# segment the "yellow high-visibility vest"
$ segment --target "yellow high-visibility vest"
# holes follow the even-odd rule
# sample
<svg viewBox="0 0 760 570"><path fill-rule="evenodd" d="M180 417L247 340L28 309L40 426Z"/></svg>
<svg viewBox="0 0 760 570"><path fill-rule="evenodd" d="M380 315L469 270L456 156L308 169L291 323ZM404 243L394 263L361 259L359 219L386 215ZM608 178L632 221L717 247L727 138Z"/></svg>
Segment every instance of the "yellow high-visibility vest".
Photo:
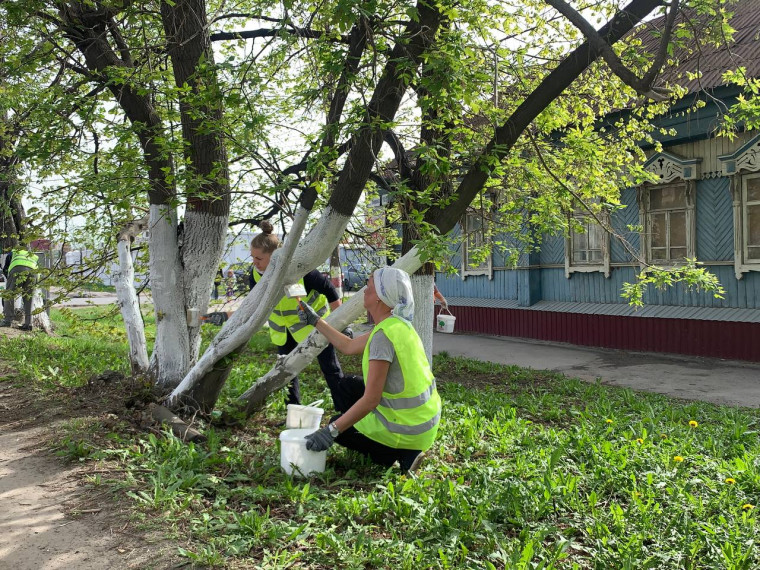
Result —
<svg viewBox="0 0 760 570"><path fill-rule="evenodd" d="M9 273L14 267L19 266L28 267L33 269L37 268L38 255L25 250L15 249L12 252L11 262L8 269Z"/></svg>
<svg viewBox="0 0 760 570"><path fill-rule="evenodd" d="M358 431L373 440L396 449L426 450L430 448L436 436L442 408L441 400L436 388L435 380L421 341L410 322L392 315L380 322L371 333L364 351L362 364L365 386L369 368L369 348L373 337L378 330L382 330L393 345L403 375L404 385L402 392L391 394L383 391L379 405L354 426Z"/></svg>
<svg viewBox="0 0 760 570"><path fill-rule="evenodd" d="M275 345L282 346L286 343L288 329L295 341L299 343L307 337L314 327L301 322L298 317L298 299L290 299L286 297L282 297L273 310L268 319L270 338ZM304 300L323 318L330 313L329 303L324 295L312 290ZM261 275L254 269L252 273L256 284L261 279ZM304 280L300 279L298 283L304 286Z"/></svg>

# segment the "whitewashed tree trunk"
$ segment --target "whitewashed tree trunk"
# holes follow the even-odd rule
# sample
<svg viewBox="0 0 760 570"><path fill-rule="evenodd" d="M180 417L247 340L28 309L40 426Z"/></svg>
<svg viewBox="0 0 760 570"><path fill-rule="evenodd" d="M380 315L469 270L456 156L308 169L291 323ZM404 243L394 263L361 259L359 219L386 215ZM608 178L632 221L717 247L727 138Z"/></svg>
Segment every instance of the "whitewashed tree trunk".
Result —
<svg viewBox="0 0 760 570"><path fill-rule="evenodd" d="M227 217L203 212L187 212L184 221L184 237L182 246L183 284L183 296L186 309L198 308L201 315L206 313L213 286L213 282L225 244L227 232ZM182 376L197 360L200 349L200 325L187 327L189 350L188 368L183 371Z"/></svg>
<svg viewBox="0 0 760 570"><path fill-rule="evenodd" d="M422 342L428 361L432 366L432 354L434 311L433 290L433 281L434 279L432 275L420 275L414 274L410 276L415 304L415 308L413 324Z"/></svg>
<svg viewBox="0 0 760 570"><path fill-rule="evenodd" d="M53 325L45 309L45 300L40 289L35 288L32 300L32 325L35 329L42 330L47 334L53 333ZM17 297L14 302L14 311L20 311L23 315L23 301L21 297Z"/></svg>
<svg viewBox="0 0 760 570"><path fill-rule="evenodd" d="M245 418L262 408L269 394L287 385L290 380L314 360L328 344L327 339L315 330L311 334L286 356L278 357L277 362L267 374L260 378L243 394L239 397L237 413ZM325 321L338 330L342 330L357 319L365 312L363 301L365 286L345 303L329 314ZM423 263L419 256L419 250L415 247L397 261L393 266L413 274ZM432 307L432 280L429 289L429 299ZM432 328L432 314L427 323L427 328Z"/></svg>
<svg viewBox="0 0 760 570"><path fill-rule="evenodd" d="M139 300L134 284L134 267L131 249L131 244L134 238L146 228L148 220L144 218L129 224L119 234L117 245L119 268L115 275L115 286L118 303L125 326L129 347L129 357L131 369L133 375L145 373L148 369L149 363L143 318L140 311Z"/></svg>
<svg viewBox="0 0 760 570"><path fill-rule="evenodd" d="M298 242L308 218L309 211L300 206L282 249L276 251L271 258L270 265L260 280L225 324L203 355L169 396L166 405L174 406L188 399L197 404L210 401L208 394L218 393L225 378L219 377L219 386L200 386L201 382L219 361L245 345L254 333L261 329L276 303L283 297L283 285L296 282L326 259L342 235L349 220L348 216L341 215L328 207L324 212L320 220L304 239ZM205 392L204 396L199 395L201 391Z"/></svg>
<svg viewBox="0 0 760 570"><path fill-rule="evenodd" d="M178 384L190 366L190 349L184 297L183 272L179 257L176 210L165 205L150 205L149 224L150 283L156 320L156 341L150 364L150 373L156 380L156 384L160 389L172 388Z"/></svg>

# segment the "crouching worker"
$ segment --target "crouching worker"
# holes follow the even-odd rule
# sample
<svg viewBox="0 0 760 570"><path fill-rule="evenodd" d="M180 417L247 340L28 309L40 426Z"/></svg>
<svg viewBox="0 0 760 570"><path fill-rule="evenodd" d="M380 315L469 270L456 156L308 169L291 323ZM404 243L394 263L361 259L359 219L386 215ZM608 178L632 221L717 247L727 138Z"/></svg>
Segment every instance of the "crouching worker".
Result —
<svg viewBox="0 0 760 570"><path fill-rule="evenodd" d="M437 433L441 411L441 401L435 386L435 381L421 341L412 325L414 306L409 275L401 270L387 267L376 270L369 280L364 295L364 306L372 316L375 325L371 332L353 339L344 335L325 322L309 305L302 303L298 314L302 321L316 327L336 349L345 354L362 354L363 380L356 377L346 377L330 388L335 409L341 414L332 418L328 425L307 436L306 449L317 451L327 450L334 442L369 457L374 462L388 467L398 460L402 471L413 471L418 467L424 452L431 447Z"/></svg>

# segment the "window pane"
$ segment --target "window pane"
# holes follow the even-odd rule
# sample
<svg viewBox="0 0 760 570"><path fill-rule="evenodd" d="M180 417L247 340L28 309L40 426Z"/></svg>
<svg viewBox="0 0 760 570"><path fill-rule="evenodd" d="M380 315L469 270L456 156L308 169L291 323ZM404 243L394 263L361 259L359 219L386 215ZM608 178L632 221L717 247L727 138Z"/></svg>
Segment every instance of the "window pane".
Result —
<svg viewBox="0 0 760 570"><path fill-rule="evenodd" d="M679 185L659 187L650 190L650 209L656 209L679 208L686 206L685 191L685 185L679 183Z"/></svg>
<svg viewBox="0 0 760 570"><path fill-rule="evenodd" d="M749 247L748 250L748 260L760 260L760 247Z"/></svg>
<svg viewBox="0 0 760 570"><path fill-rule="evenodd" d="M652 260L662 260L666 259L666 250L663 248L652 248Z"/></svg>
<svg viewBox="0 0 760 570"><path fill-rule="evenodd" d="M755 177L746 179L747 189L747 201L750 202L756 201L760 201L760 177Z"/></svg>
<svg viewBox="0 0 760 570"><path fill-rule="evenodd" d="M589 247L593 249L601 249L602 239L603 239L604 231L600 226L594 224L589 226L589 232L588 237L589 243Z"/></svg>
<svg viewBox="0 0 760 570"><path fill-rule="evenodd" d="M760 205L754 205L752 206L748 206L747 211L747 244L751 246L760 246Z"/></svg>
<svg viewBox="0 0 760 570"><path fill-rule="evenodd" d="M588 235L584 233L573 233L573 237L572 240L574 249L586 249L588 246Z"/></svg>
<svg viewBox="0 0 760 570"><path fill-rule="evenodd" d="M666 214L655 214L651 216L652 221L651 232L652 232L651 241L652 248L666 246Z"/></svg>
<svg viewBox="0 0 760 570"><path fill-rule="evenodd" d="M590 260L594 262L601 262L602 260L602 254L601 250L590 250Z"/></svg>
<svg viewBox="0 0 760 570"><path fill-rule="evenodd" d="M481 216L472 214L467 216L467 228L468 232L476 231L482 229L482 220Z"/></svg>
<svg viewBox="0 0 760 570"><path fill-rule="evenodd" d="M586 251L576 251L574 252L573 253L573 261L576 262L585 262L586 260Z"/></svg>
<svg viewBox="0 0 760 570"><path fill-rule="evenodd" d="M685 212L681 211L679 212L670 212L670 245L676 247L686 247L686 216Z"/></svg>
<svg viewBox="0 0 760 570"><path fill-rule="evenodd" d="M685 247L681 248L670 248L670 260L676 260L685 259L687 254L686 248Z"/></svg>

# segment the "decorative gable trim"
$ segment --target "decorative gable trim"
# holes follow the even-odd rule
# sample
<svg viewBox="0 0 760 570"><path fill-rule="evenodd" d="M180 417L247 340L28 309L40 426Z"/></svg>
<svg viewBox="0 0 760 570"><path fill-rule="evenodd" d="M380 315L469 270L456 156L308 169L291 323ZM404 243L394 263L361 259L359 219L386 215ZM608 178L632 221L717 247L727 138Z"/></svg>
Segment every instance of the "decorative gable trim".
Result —
<svg viewBox="0 0 760 570"><path fill-rule="evenodd" d="M701 158L688 159L680 156L663 151L654 155L647 160L644 165L645 170L655 175L658 179L652 184L662 184L671 182L676 179L689 180L695 180L699 178L699 166L702 160Z"/></svg>
<svg viewBox="0 0 760 570"><path fill-rule="evenodd" d="M718 159L722 172L723 176L731 176L742 172L756 172L760 171L760 135L758 135L731 154L719 156Z"/></svg>

